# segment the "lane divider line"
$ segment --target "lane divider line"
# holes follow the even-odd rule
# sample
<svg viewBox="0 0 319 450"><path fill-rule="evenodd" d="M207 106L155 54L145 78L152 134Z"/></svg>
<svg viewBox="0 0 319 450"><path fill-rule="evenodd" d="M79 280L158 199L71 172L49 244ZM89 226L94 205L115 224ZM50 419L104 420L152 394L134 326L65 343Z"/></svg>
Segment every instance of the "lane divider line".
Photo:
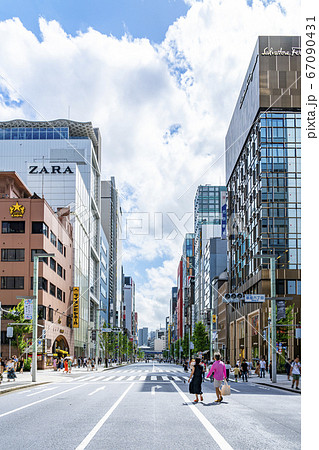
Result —
<svg viewBox="0 0 319 450"><path fill-rule="evenodd" d="M85 449L90 442L103 425L124 398L135 383L133 382L128 388L106 413L100 420L86 437L79 445L76 449L77 450L81 450Z"/></svg>
<svg viewBox="0 0 319 450"><path fill-rule="evenodd" d="M45 398L31 403L15 409L7 412L5 413L0 414L0 418L14 413L15 412L25 409L34 405L37 404L41 403L50 399L79 388L84 386L87 384L81 384L83 385L78 385L64 391L57 393Z"/></svg>
<svg viewBox="0 0 319 450"><path fill-rule="evenodd" d="M194 414L199 420L217 444L222 450L233 450L233 449L224 438L217 430L201 412L197 409L195 405L189 403L189 399L183 391L178 387L174 381L170 380L172 384L183 399L190 408Z"/></svg>

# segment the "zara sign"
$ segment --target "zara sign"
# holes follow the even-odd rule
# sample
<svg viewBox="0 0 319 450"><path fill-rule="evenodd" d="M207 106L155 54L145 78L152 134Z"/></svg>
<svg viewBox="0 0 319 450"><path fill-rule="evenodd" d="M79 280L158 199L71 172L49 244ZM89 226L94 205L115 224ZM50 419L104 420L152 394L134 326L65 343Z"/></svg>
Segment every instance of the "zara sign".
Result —
<svg viewBox="0 0 319 450"><path fill-rule="evenodd" d="M60 168L62 167L58 165L46 166L30 165L29 168L29 174L68 174L66 173L72 174L74 173L68 165L66 168Z"/></svg>

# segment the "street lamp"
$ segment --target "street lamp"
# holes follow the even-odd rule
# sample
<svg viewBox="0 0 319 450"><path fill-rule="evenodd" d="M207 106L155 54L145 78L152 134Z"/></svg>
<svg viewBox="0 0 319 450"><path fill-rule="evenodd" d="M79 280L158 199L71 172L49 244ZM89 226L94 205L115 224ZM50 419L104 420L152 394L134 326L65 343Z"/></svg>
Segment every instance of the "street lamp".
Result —
<svg viewBox="0 0 319 450"><path fill-rule="evenodd" d="M271 341L272 347L271 351L272 357L272 382L276 384L276 374L277 370L276 363L276 296L276 283L275 260L278 258L274 255L265 254L267 255L256 254L258 255L254 255L254 258L266 259L270 259L270 269L271 291L271 337L272 335Z"/></svg>
<svg viewBox="0 0 319 450"><path fill-rule="evenodd" d="M33 299L34 297L33 306L33 314L32 323L33 327L32 334L32 382L36 382L37 364L37 332L38 322L37 324L38 318L38 266L39 258L47 257L53 257L56 255L53 253L35 253L33 259L34 259L33 278Z"/></svg>

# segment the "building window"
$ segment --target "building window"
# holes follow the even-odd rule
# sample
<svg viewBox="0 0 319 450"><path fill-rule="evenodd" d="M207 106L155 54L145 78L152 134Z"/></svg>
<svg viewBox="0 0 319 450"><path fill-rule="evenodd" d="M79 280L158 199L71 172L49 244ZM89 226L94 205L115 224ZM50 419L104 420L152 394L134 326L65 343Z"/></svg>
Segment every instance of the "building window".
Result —
<svg viewBox="0 0 319 450"><path fill-rule="evenodd" d="M63 254L63 245L61 241L59 239L58 241L58 246L57 247L60 253Z"/></svg>
<svg viewBox="0 0 319 450"><path fill-rule="evenodd" d="M50 294L55 297L56 295L56 286L54 284L50 283Z"/></svg>
<svg viewBox="0 0 319 450"><path fill-rule="evenodd" d="M47 252L41 249L32 249L31 252L31 260L33 263L34 259L34 255L36 254L40 254L47 253ZM39 258L39 262L43 262L48 265L48 258L44 257L43 258Z"/></svg>
<svg viewBox="0 0 319 450"><path fill-rule="evenodd" d="M32 222L32 234L44 234L47 238L48 236L48 231L49 233L48 226L43 222Z"/></svg>
<svg viewBox="0 0 319 450"><path fill-rule="evenodd" d="M57 273L62 279L63 274L63 270L61 265L59 264L57 264Z"/></svg>
<svg viewBox="0 0 319 450"><path fill-rule="evenodd" d="M51 256L50 261L50 268L54 271L56 271L56 262Z"/></svg>
<svg viewBox="0 0 319 450"><path fill-rule="evenodd" d="M62 301L62 290L59 288L57 288L57 298Z"/></svg>
<svg viewBox="0 0 319 450"><path fill-rule="evenodd" d="M38 277L38 290L43 290L47 292L48 290L48 281L43 277ZM31 277L31 291L33 288L33 277Z"/></svg>
<svg viewBox="0 0 319 450"><path fill-rule="evenodd" d="M46 306L42 305L39 305L38 308L38 319L41 320L46 320Z"/></svg>
<svg viewBox="0 0 319 450"><path fill-rule="evenodd" d="M57 239L54 233L51 231L50 234L50 240L52 244L56 247L57 245Z"/></svg>
<svg viewBox="0 0 319 450"><path fill-rule="evenodd" d="M1 277L1 289L24 289L24 277L18 276L5 276Z"/></svg>
<svg viewBox="0 0 319 450"><path fill-rule="evenodd" d="M1 249L1 261L7 262L14 261L24 261L25 259L25 249Z"/></svg>
<svg viewBox="0 0 319 450"><path fill-rule="evenodd" d="M294 280L287 280L287 294L290 295L295 295L296 293L296 281Z"/></svg>
<svg viewBox="0 0 319 450"><path fill-rule="evenodd" d="M6 221L2 222L2 233L6 234L11 233L25 233L25 222L23 221Z"/></svg>
<svg viewBox="0 0 319 450"><path fill-rule="evenodd" d="M49 311L48 318L49 321L53 322L53 308L49 307Z"/></svg>
<svg viewBox="0 0 319 450"><path fill-rule="evenodd" d="M63 290L63 301L65 304L65 292Z"/></svg>

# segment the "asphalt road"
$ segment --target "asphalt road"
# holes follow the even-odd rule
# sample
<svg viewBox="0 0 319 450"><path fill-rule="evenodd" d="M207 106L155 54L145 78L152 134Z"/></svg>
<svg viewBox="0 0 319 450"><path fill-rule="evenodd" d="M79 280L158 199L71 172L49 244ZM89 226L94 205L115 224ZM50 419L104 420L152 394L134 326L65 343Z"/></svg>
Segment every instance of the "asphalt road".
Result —
<svg viewBox="0 0 319 450"><path fill-rule="evenodd" d="M213 386L208 380L203 383L204 401L197 404L192 403L194 396L188 393L187 373L179 366L155 363L140 363L103 372L78 371L69 375L57 373L57 382L5 394L0 397L0 421L1 439L0 448L13 449L127 449L197 449L201 448L220 449L240 448L251 449L265 448L270 449L300 449L301 425L300 395L270 387L258 386L251 381L231 383L231 395L220 404L214 402L216 397Z"/></svg>

